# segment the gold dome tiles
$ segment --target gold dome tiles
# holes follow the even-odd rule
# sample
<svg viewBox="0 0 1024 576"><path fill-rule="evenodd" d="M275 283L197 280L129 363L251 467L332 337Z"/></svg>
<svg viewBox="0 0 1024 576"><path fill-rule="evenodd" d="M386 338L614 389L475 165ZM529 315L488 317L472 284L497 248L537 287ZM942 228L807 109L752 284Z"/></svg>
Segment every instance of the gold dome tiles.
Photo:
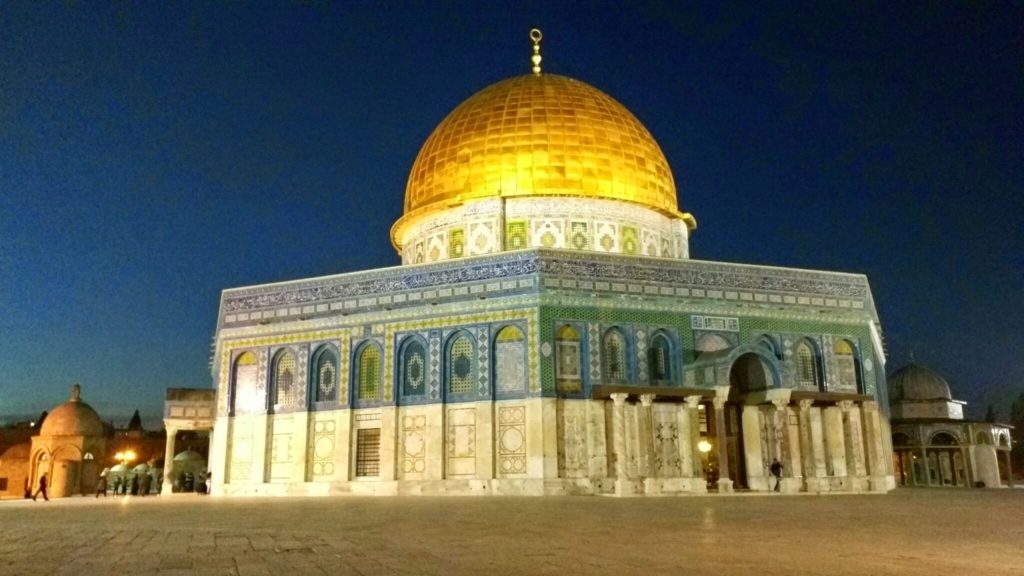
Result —
<svg viewBox="0 0 1024 576"><path fill-rule="evenodd" d="M609 96L584 83L558 75L531 75L507 79L482 90L458 106L427 139L412 169L406 191L405 220L477 199L496 197L553 196L615 199L645 205L667 215L680 216L673 179L668 163L652 136L628 110Z"/></svg>

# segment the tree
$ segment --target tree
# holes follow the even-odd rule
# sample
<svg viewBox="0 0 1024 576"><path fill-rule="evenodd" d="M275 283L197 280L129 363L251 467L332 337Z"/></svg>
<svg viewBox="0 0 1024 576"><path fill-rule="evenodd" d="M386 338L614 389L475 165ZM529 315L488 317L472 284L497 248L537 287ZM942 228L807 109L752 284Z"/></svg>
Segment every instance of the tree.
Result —
<svg viewBox="0 0 1024 576"><path fill-rule="evenodd" d="M128 430L141 430L142 428L141 419L140 414L138 409L136 409L133 415L128 424Z"/></svg>

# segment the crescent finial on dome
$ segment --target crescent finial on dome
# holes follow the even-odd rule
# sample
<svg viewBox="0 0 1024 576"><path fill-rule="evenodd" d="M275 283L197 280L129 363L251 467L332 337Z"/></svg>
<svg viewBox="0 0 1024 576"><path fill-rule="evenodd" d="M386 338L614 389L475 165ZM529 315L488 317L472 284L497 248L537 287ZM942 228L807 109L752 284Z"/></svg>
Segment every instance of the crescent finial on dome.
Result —
<svg viewBox="0 0 1024 576"><path fill-rule="evenodd" d="M540 42L542 39L542 32L538 29L535 28L530 30L530 37L533 42L533 53L531 57L532 67L532 71L534 75L541 75L541 68L540 64L542 60L542 57L540 53Z"/></svg>

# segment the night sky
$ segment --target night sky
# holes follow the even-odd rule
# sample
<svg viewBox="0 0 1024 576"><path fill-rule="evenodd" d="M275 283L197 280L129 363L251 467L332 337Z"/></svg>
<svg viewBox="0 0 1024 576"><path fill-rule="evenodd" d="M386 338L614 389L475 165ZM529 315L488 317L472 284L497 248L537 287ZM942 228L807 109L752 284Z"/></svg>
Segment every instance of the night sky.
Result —
<svg viewBox="0 0 1024 576"><path fill-rule="evenodd" d="M695 214L699 226L690 246L693 258L865 273L871 282L893 371L913 358L945 375L974 418L991 403L1005 420L1010 399L1024 389L1024 232L1024 4L1007 2L753 3L630 3L620 6L548 1L499 7L492 2L418 3L412 8L354 3L210 3L4 2L0 7L0 421L35 414L64 401L73 382L103 417L122 423L139 407L148 428L158 428L165 387L211 387L208 364L220 293L225 288L397 265L388 230L401 214L406 178L419 147L450 109L498 79L529 72L530 27L543 29L544 70L584 80L625 104L656 137L673 168L682 208Z"/></svg>

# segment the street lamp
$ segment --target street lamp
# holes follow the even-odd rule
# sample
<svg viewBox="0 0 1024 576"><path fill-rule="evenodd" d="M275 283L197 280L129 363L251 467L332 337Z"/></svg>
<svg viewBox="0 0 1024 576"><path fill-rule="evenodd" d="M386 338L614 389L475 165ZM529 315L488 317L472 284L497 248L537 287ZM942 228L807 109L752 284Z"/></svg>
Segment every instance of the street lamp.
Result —
<svg viewBox="0 0 1024 576"><path fill-rule="evenodd" d="M698 444L698 449L701 453L706 454L712 449L711 443L705 440L701 440Z"/></svg>
<svg viewBox="0 0 1024 576"><path fill-rule="evenodd" d="M136 458L135 452L131 450L120 452L115 453L115 459L127 467L128 463Z"/></svg>

